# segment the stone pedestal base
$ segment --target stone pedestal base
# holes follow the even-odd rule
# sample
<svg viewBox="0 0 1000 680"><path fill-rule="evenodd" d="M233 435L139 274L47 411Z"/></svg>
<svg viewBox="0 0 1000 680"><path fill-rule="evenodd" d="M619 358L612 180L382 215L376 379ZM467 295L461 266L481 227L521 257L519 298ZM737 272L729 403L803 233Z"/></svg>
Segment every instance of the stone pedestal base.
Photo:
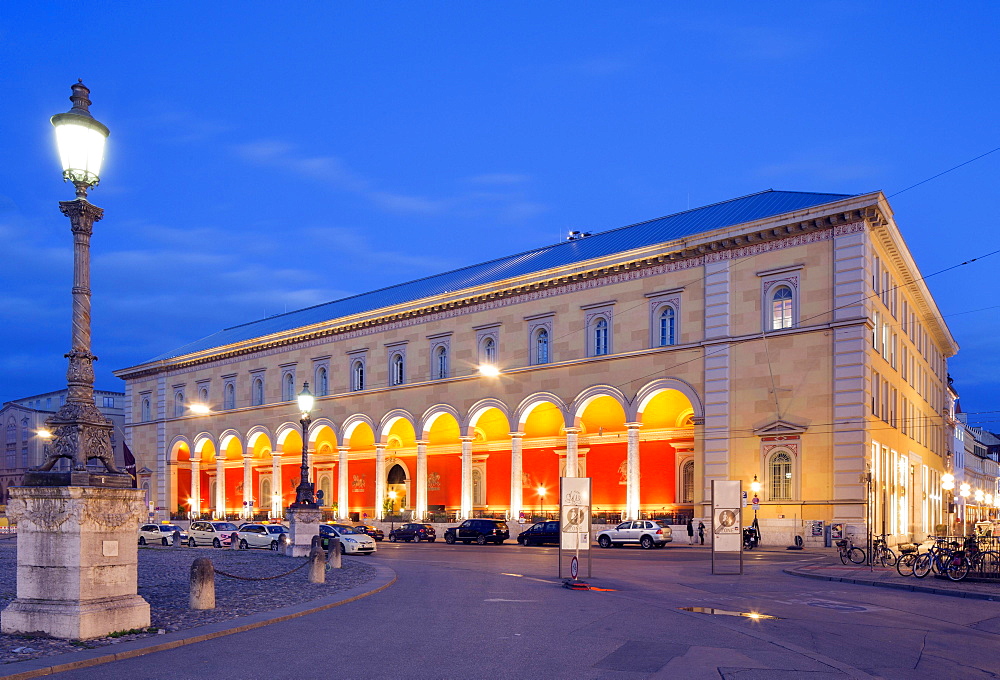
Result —
<svg viewBox="0 0 1000 680"><path fill-rule="evenodd" d="M322 515L321 510L317 508L289 508L287 514L289 521L289 540L285 547L284 555L292 557L309 556L313 537L319 534L319 526Z"/></svg>
<svg viewBox="0 0 1000 680"><path fill-rule="evenodd" d="M113 632L150 626L150 607L137 593L137 526L144 513L144 491L135 489L75 486L57 487L13 487L10 491L7 513L18 524L17 553L17 597L0 615L0 632L12 634L34 633L67 639L84 639L100 637Z"/></svg>

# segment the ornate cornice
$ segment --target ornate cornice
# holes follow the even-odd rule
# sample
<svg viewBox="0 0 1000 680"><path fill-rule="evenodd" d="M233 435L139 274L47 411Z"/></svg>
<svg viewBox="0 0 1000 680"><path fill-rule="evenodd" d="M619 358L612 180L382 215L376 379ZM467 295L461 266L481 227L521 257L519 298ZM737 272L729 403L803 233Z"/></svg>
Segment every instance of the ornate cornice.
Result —
<svg viewBox="0 0 1000 680"><path fill-rule="evenodd" d="M875 214L880 215L875 208L853 209L740 234L730 235L695 245L685 245L670 251L552 277L468 296L464 298L420 306L408 310L325 327L271 340L250 341L239 346L221 347L209 354L186 359L180 358L113 371L117 377L132 380L167 372L186 370L199 365L245 359L249 355L263 356L296 345L301 347L336 336L347 339L479 311L483 311L521 302L702 266L706 263L751 256L770 250L830 239L836 229L862 230L871 224Z"/></svg>

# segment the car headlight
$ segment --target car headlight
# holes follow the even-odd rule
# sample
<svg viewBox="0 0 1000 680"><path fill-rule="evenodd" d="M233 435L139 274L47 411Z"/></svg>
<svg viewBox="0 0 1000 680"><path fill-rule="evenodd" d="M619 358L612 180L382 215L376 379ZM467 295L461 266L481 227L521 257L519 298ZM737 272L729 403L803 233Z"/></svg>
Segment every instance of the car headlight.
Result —
<svg viewBox="0 0 1000 680"><path fill-rule="evenodd" d="M356 540L352 538L346 537L344 540L351 543L357 543L357 540Z"/></svg>

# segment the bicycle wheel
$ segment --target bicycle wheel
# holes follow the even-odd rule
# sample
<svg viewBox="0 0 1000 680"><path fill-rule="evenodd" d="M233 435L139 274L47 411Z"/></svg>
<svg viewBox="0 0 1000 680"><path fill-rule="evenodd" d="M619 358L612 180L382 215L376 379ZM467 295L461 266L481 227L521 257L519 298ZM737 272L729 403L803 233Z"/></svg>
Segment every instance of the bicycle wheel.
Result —
<svg viewBox="0 0 1000 680"><path fill-rule="evenodd" d="M916 556L912 572L915 577L920 578L926 577L932 571L932 563L934 560L934 556L930 553L922 553Z"/></svg>
<svg viewBox="0 0 1000 680"><path fill-rule="evenodd" d="M988 577L997 578L1000 574L1000 553L993 551L987 551L980 554L973 570L978 572L982 575Z"/></svg>
<svg viewBox="0 0 1000 680"><path fill-rule="evenodd" d="M865 552L860 548L856 547L852 547L848 552L848 559L854 564L862 564L865 560Z"/></svg>
<svg viewBox="0 0 1000 680"><path fill-rule="evenodd" d="M947 575L950 580L955 581L960 581L965 578L969 571L969 561L964 555L954 556L947 566Z"/></svg>
<svg viewBox="0 0 1000 680"><path fill-rule="evenodd" d="M885 547L880 550L879 557L880 562L885 566L890 567L895 566L897 558L894 552L889 547Z"/></svg>
<svg viewBox="0 0 1000 680"><path fill-rule="evenodd" d="M935 554L932 560L931 567L932 565L932 571L936 574L942 575L946 573L947 569L947 565L951 558L951 554L949 553L940 552Z"/></svg>
<svg viewBox="0 0 1000 680"><path fill-rule="evenodd" d="M906 553L899 557L896 563L896 571L902 576L908 576L913 575L914 565L916 558L916 553Z"/></svg>
<svg viewBox="0 0 1000 680"><path fill-rule="evenodd" d="M848 550L844 548L840 548L838 551L839 557L841 561L844 565L848 564Z"/></svg>

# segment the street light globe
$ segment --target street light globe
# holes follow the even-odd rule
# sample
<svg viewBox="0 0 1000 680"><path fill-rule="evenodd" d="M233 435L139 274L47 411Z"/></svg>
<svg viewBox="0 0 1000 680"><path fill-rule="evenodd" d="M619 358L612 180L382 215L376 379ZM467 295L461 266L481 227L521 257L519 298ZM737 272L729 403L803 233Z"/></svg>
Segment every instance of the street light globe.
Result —
<svg viewBox="0 0 1000 680"><path fill-rule="evenodd" d="M941 485L944 490L953 490L955 486L954 481L954 476L950 473L945 473L941 478Z"/></svg>
<svg viewBox="0 0 1000 680"><path fill-rule="evenodd" d="M971 486L967 483L962 483L960 487L960 494L963 498L967 498L970 494Z"/></svg>
<svg viewBox="0 0 1000 680"><path fill-rule="evenodd" d="M193 403L188 406L190 413L197 415L206 415L212 412L208 405L200 403Z"/></svg>
<svg viewBox="0 0 1000 680"><path fill-rule="evenodd" d="M297 396L297 402L301 413L306 414L310 413L313 408L315 399L308 389L308 382L305 382L303 389Z"/></svg>
<svg viewBox="0 0 1000 680"><path fill-rule="evenodd" d="M41 428L36 431L37 436L41 438L46 440L51 439L53 435L51 431L45 428Z"/></svg>
<svg viewBox="0 0 1000 680"><path fill-rule="evenodd" d="M974 495L975 499L978 503L982 503L984 499L984 493L981 489L977 489Z"/></svg>
<svg viewBox="0 0 1000 680"><path fill-rule="evenodd" d="M542 486L537 487L537 492L540 497L544 497L546 494L546 488Z"/></svg>
<svg viewBox="0 0 1000 680"><path fill-rule="evenodd" d="M762 488L761 484L758 480L758 478L755 474L751 483L751 489L754 494L758 494Z"/></svg>
<svg viewBox="0 0 1000 680"><path fill-rule="evenodd" d="M78 196L85 197L87 187L98 186L104 154L105 145L109 132L107 127L93 118L88 108L91 103L89 99L90 90L80 82L71 86L73 106L69 112L57 114L51 117L51 122L55 128L57 145L63 172L64 180L71 181L77 186Z"/></svg>
<svg viewBox="0 0 1000 680"><path fill-rule="evenodd" d="M397 492L394 490L390 490L388 493L388 497L391 499L395 500L397 497Z"/></svg>

